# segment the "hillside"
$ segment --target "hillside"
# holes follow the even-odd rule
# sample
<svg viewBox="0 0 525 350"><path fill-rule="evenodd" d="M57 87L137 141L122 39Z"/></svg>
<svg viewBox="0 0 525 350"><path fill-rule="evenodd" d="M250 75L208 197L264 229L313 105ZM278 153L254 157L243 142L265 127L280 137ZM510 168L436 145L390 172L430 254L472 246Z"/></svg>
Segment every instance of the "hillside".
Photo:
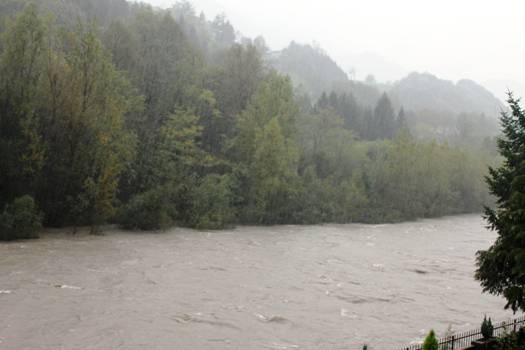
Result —
<svg viewBox="0 0 525 350"><path fill-rule="evenodd" d="M2 18L9 17L23 9L28 3L37 3L41 10L48 13L52 13L58 23L74 25L81 21L95 21L100 25L104 27L109 25L112 21L123 18L127 18L133 15L143 5L130 2L123 0L40 0L36 1L26 0L2 0L0 3L0 14ZM5 23L2 19L0 22L0 30L3 30Z"/></svg>
<svg viewBox="0 0 525 350"><path fill-rule="evenodd" d="M395 83L390 90L390 95L408 110L418 111L427 110L457 114L462 113L475 113L484 114L488 116L497 116L503 108L503 104L490 92L482 86L471 80L461 80L455 84L453 82L437 78L437 77L428 73L412 73L405 78Z"/></svg>
<svg viewBox="0 0 525 350"><path fill-rule="evenodd" d="M465 79L455 83L441 79L429 73L411 73L405 78L390 85L386 85L374 82L363 82L349 79L347 75L333 59L325 52L310 45L304 45L292 42L289 46L281 51L275 51L268 54L267 59L269 65L281 73L290 76L296 87L300 92L305 93L315 100L324 92L328 93L334 91L341 93L352 94L360 104L367 106L374 106L382 92L387 92L394 103L398 108L403 107L407 110L416 112L425 111L431 111L435 113L455 115L462 113L482 114L492 117L497 117L504 106L491 92L476 82Z"/></svg>
<svg viewBox="0 0 525 350"><path fill-rule="evenodd" d="M347 75L337 63L325 52L321 49L307 44L299 44L293 41L289 46L282 50L269 53L266 58L270 66L282 74L290 76L297 90L308 95L315 101L321 96L323 92L328 93L334 91L353 95L360 104L367 106L374 106L377 102L381 94L380 88L374 85L366 84L362 82L349 79Z"/></svg>
<svg viewBox="0 0 525 350"><path fill-rule="evenodd" d="M370 126L374 124L371 110L375 109L382 94L386 93L392 104L393 114L402 109L412 133L419 138L444 140L463 147L481 147L486 140L498 134L498 117L504 106L494 95L482 86L471 80L462 80L456 83L441 79L428 73L412 73L402 80L389 84L383 84L370 79L365 82L349 79L346 74L330 56L319 48L292 42L288 47L281 51L269 53L266 58L269 65L283 74L290 76L299 94L307 94L314 105L330 105L345 119L345 125L364 138L373 138ZM338 102L332 97L331 102L324 100L332 92L343 99ZM342 104L349 102L348 106L342 108Z"/></svg>
<svg viewBox="0 0 525 350"><path fill-rule="evenodd" d="M290 76L294 82L296 86L313 97L318 97L324 92L332 90L335 83L348 80L347 75L330 56L321 50L310 45L302 45L292 41L289 46L281 51L271 53L268 60L271 66L281 73Z"/></svg>

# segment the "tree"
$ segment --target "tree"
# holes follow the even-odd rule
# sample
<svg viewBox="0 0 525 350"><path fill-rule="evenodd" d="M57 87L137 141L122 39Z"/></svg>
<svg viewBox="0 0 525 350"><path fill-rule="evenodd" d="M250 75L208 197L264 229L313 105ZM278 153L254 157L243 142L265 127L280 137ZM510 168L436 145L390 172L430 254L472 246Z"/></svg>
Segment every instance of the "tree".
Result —
<svg viewBox="0 0 525 350"><path fill-rule="evenodd" d="M296 170L296 155L295 148L284 136L277 118L273 118L262 128L257 131L255 137L254 157L248 169L248 176L251 184L248 194L248 217L260 224L284 223L289 222L289 218L292 213L288 210L293 188L290 184L294 177Z"/></svg>
<svg viewBox="0 0 525 350"><path fill-rule="evenodd" d="M488 339L493 337L494 329L493 325L492 324L491 318L489 317L488 321L486 315L481 325L481 332L484 339Z"/></svg>
<svg viewBox="0 0 525 350"><path fill-rule="evenodd" d="M499 151L504 160L502 165L498 168L489 168L490 175L486 178L490 191L496 197L496 208L485 208L485 217L489 224L489 228L497 232L498 237L495 243L487 250L478 252L476 277L480 282L484 291L492 294L504 296L507 301L506 308L511 308L515 313L519 310L525 311L525 166L525 111L520 107L519 99L515 99L509 92L510 113L502 113L501 121L504 137L498 140Z"/></svg>
<svg viewBox="0 0 525 350"><path fill-rule="evenodd" d="M200 184L197 185L191 196L192 205L190 222L191 226L201 229L222 229L228 226L234 221L235 215L233 204L234 201L232 188L233 182L231 177L227 175L220 176L215 174L205 176Z"/></svg>
<svg viewBox="0 0 525 350"><path fill-rule="evenodd" d="M176 187L169 185L163 186L158 186L152 189L140 193L132 197L121 209L118 219L118 223L124 228L130 230L162 230L167 228L173 224L174 220L177 216L176 204L173 200Z"/></svg>
<svg viewBox="0 0 525 350"><path fill-rule="evenodd" d="M300 199L298 203L298 213L301 222L345 222L358 220L361 216L360 210L364 202L361 190L356 177L358 168L364 164L364 154L360 149L352 132L343 128L344 123L341 117L336 114L332 108L318 110L311 115L301 116L298 122L298 145L300 154L298 170L301 177Z"/></svg>
<svg viewBox="0 0 525 350"><path fill-rule="evenodd" d="M430 332L425 339L424 344L423 342L422 350L437 350L439 349L439 345L436 337L435 334L434 330L431 330Z"/></svg>
<svg viewBox="0 0 525 350"><path fill-rule="evenodd" d="M137 63L138 59L136 45L137 47L137 41L129 27L121 21L117 21L112 23L104 35L104 44L112 56L112 60L117 69L130 72Z"/></svg>
<svg viewBox="0 0 525 350"><path fill-rule="evenodd" d="M291 200L291 193L294 189L290 182L296 178L297 166L296 131L295 124L299 109L295 102L290 80L273 72L268 75L260 85L257 91L251 99L250 104L240 116L237 122L237 134L233 140L228 153L231 160L236 163L236 169L240 181L238 189L243 208L241 218L245 221L267 224L287 222L292 213L289 207Z"/></svg>
<svg viewBox="0 0 525 350"><path fill-rule="evenodd" d="M46 143L47 155L42 177L38 185L38 195L46 211L48 224L59 225L91 224L93 228L105 222L116 214L116 197L122 172L134 155L135 138L132 132L125 129L124 118L130 108L132 96L128 82L115 69L97 36L96 27L79 25L74 31L62 31L49 40L48 55L44 69L45 73L42 78L38 109L41 127L40 132ZM62 42L68 42L67 46L58 45Z"/></svg>
<svg viewBox="0 0 525 350"><path fill-rule="evenodd" d="M408 132L409 132L409 128L405 112L403 107L401 107L398 113L398 115L396 121L396 129L399 130L404 130Z"/></svg>
<svg viewBox="0 0 525 350"><path fill-rule="evenodd" d="M23 239L38 238L38 232L41 228L42 216L33 198L27 195L15 199L12 203L5 206L3 213L0 213L0 241L5 240Z"/></svg>
<svg viewBox="0 0 525 350"><path fill-rule="evenodd" d="M212 78L210 84L210 90L213 90L219 101L219 108L224 115L230 120L230 125L234 124L235 117L246 108L252 95L256 92L263 75L263 68L261 54L257 48L251 44L246 45L235 44L228 49L224 53L216 74Z"/></svg>
<svg viewBox="0 0 525 350"><path fill-rule="evenodd" d="M235 41L235 31L233 27L230 23L226 18L225 14L221 14L216 16L212 23L212 31L214 39L217 44L222 47L227 47L233 45Z"/></svg>
<svg viewBox="0 0 525 350"><path fill-rule="evenodd" d="M373 139L392 139L396 132L396 119L395 114L388 96L384 93L379 100L374 110L373 118L369 127L370 134Z"/></svg>
<svg viewBox="0 0 525 350"><path fill-rule="evenodd" d="M374 76L375 75L369 74L368 74L365 79L365 83L369 85L373 85L377 84L376 80Z"/></svg>
<svg viewBox="0 0 525 350"><path fill-rule="evenodd" d="M2 195L0 199L0 206L20 195L33 190L34 180L39 175L42 168L45 156L45 151L39 131L40 123L37 114L37 100L39 84L43 73L42 65L44 60L46 29L44 24L39 15L35 5L28 5L8 26L7 31L3 33L1 46L3 50L0 60L0 191Z"/></svg>
<svg viewBox="0 0 525 350"><path fill-rule="evenodd" d="M255 155L256 139L257 133L262 129L274 118L279 126L279 131L286 140L290 139L295 133L295 123L299 112L299 108L295 102L291 81L287 78L281 76L274 72L266 76L264 80L260 83L257 90L252 97L250 103L236 120L236 135L232 142L232 146L229 153L231 158L237 162L248 164L252 161Z"/></svg>

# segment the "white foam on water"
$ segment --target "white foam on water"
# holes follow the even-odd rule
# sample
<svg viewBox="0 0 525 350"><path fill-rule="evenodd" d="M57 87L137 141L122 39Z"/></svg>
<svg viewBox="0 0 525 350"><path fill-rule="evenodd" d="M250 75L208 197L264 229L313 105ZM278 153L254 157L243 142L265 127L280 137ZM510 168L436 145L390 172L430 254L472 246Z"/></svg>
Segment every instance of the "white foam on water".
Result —
<svg viewBox="0 0 525 350"><path fill-rule="evenodd" d="M343 317L347 318L356 319L358 318L358 316L350 312L348 309L342 308L340 311L340 316Z"/></svg>
<svg viewBox="0 0 525 350"><path fill-rule="evenodd" d="M58 285L55 287L62 289L77 290L81 290L82 288L77 286L67 285Z"/></svg>

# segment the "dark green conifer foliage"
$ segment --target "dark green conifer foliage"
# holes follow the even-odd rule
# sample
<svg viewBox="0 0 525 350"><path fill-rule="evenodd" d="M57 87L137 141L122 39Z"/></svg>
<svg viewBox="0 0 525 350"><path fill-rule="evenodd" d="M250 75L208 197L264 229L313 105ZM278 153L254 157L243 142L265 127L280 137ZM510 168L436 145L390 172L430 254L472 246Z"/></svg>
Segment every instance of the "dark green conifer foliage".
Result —
<svg viewBox="0 0 525 350"><path fill-rule="evenodd" d="M497 295L502 295L508 301L506 306L514 311L525 310L525 113L518 100L509 92L510 113L502 113L501 122L504 136L498 140L499 151L504 160L502 165L497 168L490 168L490 175L486 178L491 192L496 197L496 208L485 208L485 216L490 228L498 233L497 241L487 250L478 252L477 259L478 270L475 277L480 281L484 291Z"/></svg>
<svg viewBox="0 0 525 350"><path fill-rule="evenodd" d="M439 346L434 330L431 330L430 332L425 339L423 343L422 350L438 350L439 348Z"/></svg>
<svg viewBox="0 0 525 350"><path fill-rule="evenodd" d="M485 316L483 321L481 325L481 330L482 336L486 339L492 338L493 337L494 329L491 319Z"/></svg>

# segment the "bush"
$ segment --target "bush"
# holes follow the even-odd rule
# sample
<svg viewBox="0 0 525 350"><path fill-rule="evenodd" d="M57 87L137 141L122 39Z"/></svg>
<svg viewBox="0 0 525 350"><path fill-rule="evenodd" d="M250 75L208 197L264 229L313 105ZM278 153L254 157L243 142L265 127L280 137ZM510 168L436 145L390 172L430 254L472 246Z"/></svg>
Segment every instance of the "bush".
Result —
<svg viewBox="0 0 525 350"><path fill-rule="evenodd" d="M488 339L493 337L494 328L492 324L490 317L487 321L487 317L485 316L481 326L481 332L484 339Z"/></svg>
<svg viewBox="0 0 525 350"><path fill-rule="evenodd" d="M521 328L518 332L507 333L497 338L494 346L493 347L494 350L520 350L525 348L525 329Z"/></svg>
<svg viewBox="0 0 525 350"><path fill-rule="evenodd" d="M230 176L224 175L208 175L202 181L194 190L192 197L192 210L189 225L199 229L223 229L232 223L235 218L235 211L233 205L233 193L232 188L233 182Z"/></svg>
<svg viewBox="0 0 525 350"><path fill-rule="evenodd" d="M121 210L118 221L121 227L131 230L158 230L168 228L173 222L176 215L177 211L171 197L171 191L166 187L162 186L139 194L134 196Z"/></svg>
<svg viewBox="0 0 525 350"><path fill-rule="evenodd" d="M2 214L0 214L0 240L33 239L38 237L38 232L42 226L42 216L34 200L31 196L25 195L14 200L13 203L6 206Z"/></svg>
<svg viewBox="0 0 525 350"><path fill-rule="evenodd" d="M436 338L434 330L431 330L430 332L425 339L423 345L422 350L438 350L439 345L438 344L437 338Z"/></svg>

